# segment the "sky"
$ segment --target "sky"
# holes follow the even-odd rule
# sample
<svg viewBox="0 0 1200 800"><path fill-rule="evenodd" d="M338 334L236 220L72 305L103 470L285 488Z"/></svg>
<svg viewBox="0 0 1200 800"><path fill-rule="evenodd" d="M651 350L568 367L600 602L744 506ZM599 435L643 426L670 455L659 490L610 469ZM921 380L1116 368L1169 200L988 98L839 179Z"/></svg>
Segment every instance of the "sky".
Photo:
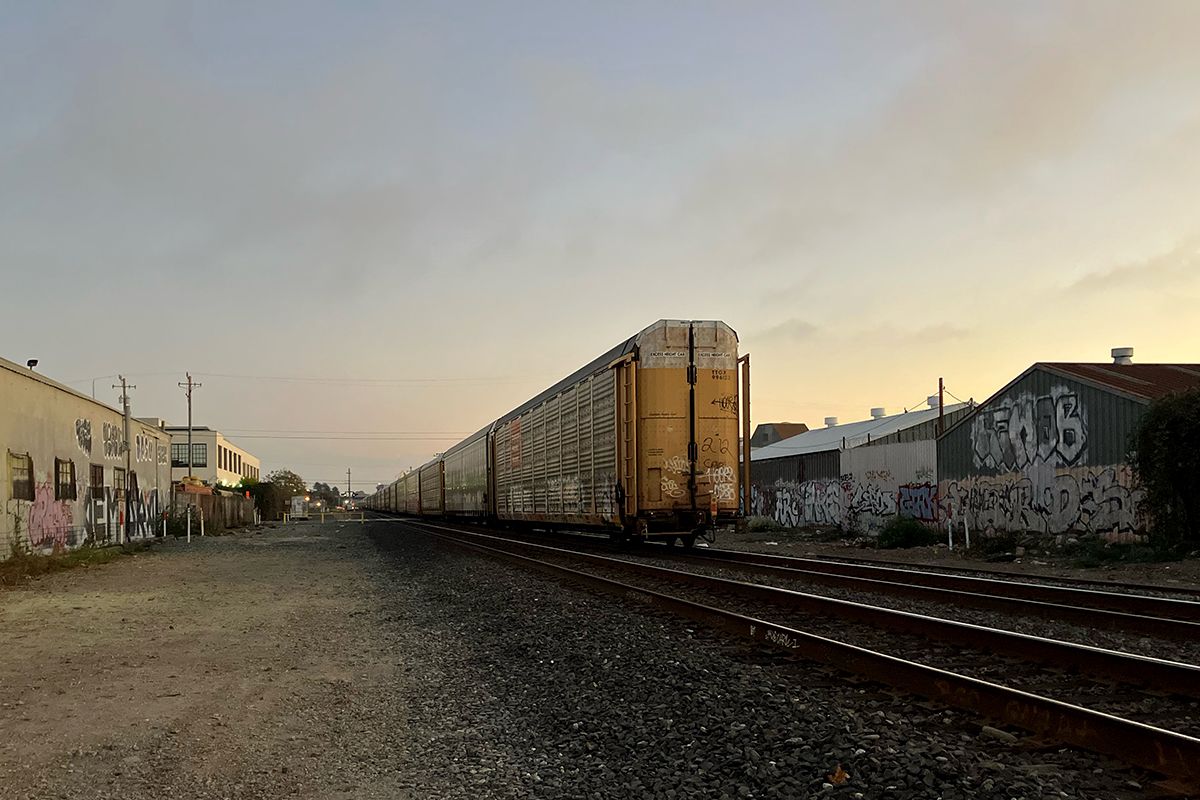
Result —
<svg viewBox="0 0 1200 800"><path fill-rule="evenodd" d="M433 456L659 318L724 319L752 357L752 422L851 420L920 405L942 376L954 397L984 399L1035 361L1108 361L1111 347L1135 346L1135 362L1200 362L1200 2L1192 2L562 2L0 2L0 355L20 363L37 356L44 374L115 403L112 375L130 377L134 414L185 422L184 373L196 377L195 423L218 428L273 468L289 467L308 479L370 488Z"/></svg>

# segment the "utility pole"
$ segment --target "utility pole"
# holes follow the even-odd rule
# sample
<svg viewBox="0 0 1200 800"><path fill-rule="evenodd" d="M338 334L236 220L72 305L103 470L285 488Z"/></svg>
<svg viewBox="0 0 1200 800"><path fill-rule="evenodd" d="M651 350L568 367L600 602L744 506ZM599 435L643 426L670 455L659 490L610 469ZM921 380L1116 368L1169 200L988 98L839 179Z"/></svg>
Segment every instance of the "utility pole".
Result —
<svg viewBox="0 0 1200 800"><path fill-rule="evenodd" d="M351 492L351 470L349 467L347 470L347 495L349 499Z"/></svg>
<svg viewBox="0 0 1200 800"><path fill-rule="evenodd" d="M202 384L194 382L189 373L185 373L187 379L186 383L178 383L178 386L186 389L186 393L188 410L188 416L187 461L189 483L192 476L193 465L192 444L192 393L195 388L200 388Z"/></svg>
<svg viewBox="0 0 1200 800"><path fill-rule="evenodd" d="M127 390L137 388L134 384L130 386L122 375L117 375L121 382L119 386L115 385L111 388L120 388L123 411L123 419L124 437L123 448L126 458L124 497L123 531L118 532L118 541L128 540L127 528L131 504L130 499L132 464L130 413L130 399Z"/></svg>
<svg viewBox="0 0 1200 800"><path fill-rule="evenodd" d="M943 378L939 377L938 394L938 409L939 411L937 425L937 435L940 436L944 433L944 382Z"/></svg>

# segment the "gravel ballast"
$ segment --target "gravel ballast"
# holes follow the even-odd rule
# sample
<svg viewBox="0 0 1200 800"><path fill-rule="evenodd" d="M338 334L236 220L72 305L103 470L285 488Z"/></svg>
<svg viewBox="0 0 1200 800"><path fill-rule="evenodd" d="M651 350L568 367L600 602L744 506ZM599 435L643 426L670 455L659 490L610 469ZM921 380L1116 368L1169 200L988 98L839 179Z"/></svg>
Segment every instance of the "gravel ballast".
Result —
<svg viewBox="0 0 1200 800"><path fill-rule="evenodd" d="M1149 778L1105 757L1027 741L1019 732L984 728L983 721L716 637L690 623L572 587L432 540L394 521L360 525L306 525L156 548L156 553L39 581L30 588L1 593L0 662L0 781L6 797L605 798L765 797L960 798L1137 798Z"/></svg>

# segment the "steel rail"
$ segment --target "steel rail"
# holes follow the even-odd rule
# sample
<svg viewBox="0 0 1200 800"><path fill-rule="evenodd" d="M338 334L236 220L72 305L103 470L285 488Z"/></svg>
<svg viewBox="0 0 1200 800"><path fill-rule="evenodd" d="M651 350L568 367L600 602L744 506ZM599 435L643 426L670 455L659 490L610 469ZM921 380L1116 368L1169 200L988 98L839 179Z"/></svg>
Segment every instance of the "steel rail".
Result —
<svg viewBox="0 0 1200 800"><path fill-rule="evenodd" d="M1148 596L1032 583L1018 580L1006 580L931 572L923 570L868 565L811 558L791 557L731 550L706 549L704 553L687 553L683 557L808 569L829 573L884 580L899 580L916 585L958 590L981 594L993 593L1014 598L1064 604L1179 620L1200 621L1200 602L1190 600Z"/></svg>
<svg viewBox="0 0 1200 800"><path fill-rule="evenodd" d="M998 594L981 593L878 578L857 577L840 573L734 558L711 557L706 553L686 553L662 548L662 552L647 555L705 563L711 566L787 578L837 588L878 593L958 606L966 606L1023 616L1034 616L1077 624L1089 628L1098 628L1191 641L1200 640L1200 622L1157 617L1111 610L1024 599ZM596 540L593 546L612 552L604 540ZM785 563L792 560L767 554L763 558ZM899 578L910 574L909 570L891 570L893 576ZM758 554L743 554L737 551L715 551L719 553L732 552L736 556ZM996 582L996 588L1010 585L1004 582ZM817 566L825 566L827 562L813 562ZM423 521L412 521L418 524L433 524Z"/></svg>
<svg viewBox="0 0 1200 800"><path fill-rule="evenodd" d="M937 642L949 643L1025 660L1034 660L1093 677L1100 676L1116 681L1147 686L1156 690L1200 698L1200 666L1041 637L792 590L681 571L653 565L450 528L429 523L417 524L482 541L501 548L512 546L547 554L572 558L597 565L777 604L809 614L819 614L919 636Z"/></svg>
<svg viewBox="0 0 1200 800"><path fill-rule="evenodd" d="M952 573L971 573L999 580L1016 577L1024 581L1037 581L1056 582L1096 588L1103 591L1122 590L1128 592L1159 592L1200 597L1200 586L1190 585L1184 586L1116 581L1026 573L1018 573L953 564L940 564L925 562L914 562L839 555L809 556L822 561L892 567L907 569L943 570Z"/></svg>
<svg viewBox="0 0 1200 800"><path fill-rule="evenodd" d="M716 629L767 644L804 659L815 661L1072 745L1112 756L1127 763L1175 778L1185 790L1200 789L1200 739L929 666L750 617L473 542L412 526L416 530L451 544L505 560L636 602L684 616Z"/></svg>

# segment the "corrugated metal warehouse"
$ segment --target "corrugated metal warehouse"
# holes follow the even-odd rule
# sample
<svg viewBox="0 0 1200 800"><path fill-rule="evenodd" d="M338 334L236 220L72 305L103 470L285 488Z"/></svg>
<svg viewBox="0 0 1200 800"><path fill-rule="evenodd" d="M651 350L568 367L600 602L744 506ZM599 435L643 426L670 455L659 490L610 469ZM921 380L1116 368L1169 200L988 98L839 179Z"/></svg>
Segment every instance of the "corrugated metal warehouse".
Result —
<svg viewBox="0 0 1200 800"><path fill-rule="evenodd" d="M0 558L9 558L15 547L39 552L73 548L88 542L105 543L152 536L160 530L161 511L170 499L169 434L135 419L130 422L128 445L125 436L124 414L15 363L0 358L0 445L5 455L5 472L0 484L0 500L4 513L0 526Z"/></svg>
<svg viewBox="0 0 1200 800"><path fill-rule="evenodd" d="M828 526L862 533L874 531L898 514L933 523L937 517L936 436L939 412L934 401L929 408L884 417L880 408L872 419L839 425L835 423L751 451L752 515L766 516L787 527ZM943 424L949 427L969 411L965 403L945 407Z"/></svg>
<svg viewBox="0 0 1200 800"><path fill-rule="evenodd" d="M1149 402L1173 392L1200 386L1200 364L1036 363L957 423L938 440L939 499L943 518L984 533L1028 531L1055 534L1070 532L1135 533L1145 528L1138 509L1141 496L1127 459L1132 435Z"/></svg>

